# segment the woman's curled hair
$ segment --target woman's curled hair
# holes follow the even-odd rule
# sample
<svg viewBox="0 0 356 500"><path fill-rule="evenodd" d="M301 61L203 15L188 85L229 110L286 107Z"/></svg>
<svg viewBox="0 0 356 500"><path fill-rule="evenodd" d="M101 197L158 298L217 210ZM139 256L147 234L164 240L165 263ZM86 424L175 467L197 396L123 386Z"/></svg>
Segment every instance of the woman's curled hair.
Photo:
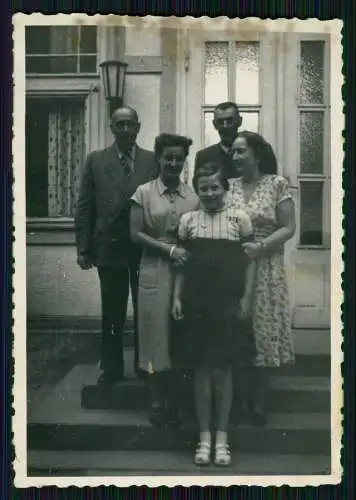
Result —
<svg viewBox="0 0 356 500"><path fill-rule="evenodd" d="M185 156L188 156L189 152L189 149L193 142L190 138L184 136L173 134L163 133L156 137L154 147L154 153L157 160L161 157L165 148L170 147L182 147L184 151Z"/></svg>
<svg viewBox="0 0 356 500"><path fill-rule="evenodd" d="M209 177L218 174L221 183L225 191L229 191L229 182L222 168L218 163L212 162L207 162L202 164L195 169L194 176L192 181L193 185L195 191L198 192L198 182L201 177Z"/></svg>
<svg viewBox="0 0 356 500"><path fill-rule="evenodd" d="M264 174L277 174L277 160L275 154L271 145L260 135L254 132L248 131L243 131L238 133L238 137L245 138L247 144L249 148L251 148L254 154L255 158L258 162L259 166L259 171Z"/></svg>

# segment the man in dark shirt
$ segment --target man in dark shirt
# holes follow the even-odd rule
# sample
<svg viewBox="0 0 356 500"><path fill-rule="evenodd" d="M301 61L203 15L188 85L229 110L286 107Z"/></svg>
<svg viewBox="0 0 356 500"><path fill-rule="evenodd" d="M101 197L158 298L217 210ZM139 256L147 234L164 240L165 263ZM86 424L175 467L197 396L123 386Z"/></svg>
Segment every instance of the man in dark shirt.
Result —
<svg viewBox="0 0 356 500"><path fill-rule="evenodd" d="M93 266L97 267L100 281L102 314L102 334L101 367L103 371L99 378L98 383L114 383L124 378L123 337L123 330L126 318L129 293L130 287L134 309L135 331L137 314L136 306L138 287L138 273L140 258L140 249L131 242L129 227L129 199L139 186L158 176L158 166L152 152L143 149L137 145L136 139L140 129L140 122L136 111L128 107L123 107L114 111L111 118L111 128L114 138L113 144L104 150L90 152L84 166L75 220L76 226L76 241L78 256L78 265L83 269L89 269ZM138 349L136 332L135 358L137 370L137 354Z"/></svg>
<svg viewBox="0 0 356 500"><path fill-rule="evenodd" d="M198 151L195 161L195 168L204 163L209 162L216 162L222 165L228 178L236 177L236 168L234 166L230 152L232 144L237 135L239 129L242 123L242 118L240 114L238 106L232 102L225 102L217 105L214 111L213 125L219 134L221 141L218 143Z"/></svg>

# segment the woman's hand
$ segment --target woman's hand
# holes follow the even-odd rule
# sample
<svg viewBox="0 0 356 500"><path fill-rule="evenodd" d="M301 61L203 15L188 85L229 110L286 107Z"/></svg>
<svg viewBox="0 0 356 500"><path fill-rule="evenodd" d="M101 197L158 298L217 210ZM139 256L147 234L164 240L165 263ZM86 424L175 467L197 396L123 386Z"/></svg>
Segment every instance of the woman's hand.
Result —
<svg viewBox="0 0 356 500"><path fill-rule="evenodd" d="M246 242L248 243L243 243L242 246L247 256L252 260L260 258L263 254L264 247L260 244L255 242Z"/></svg>
<svg viewBox="0 0 356 500"><path fill-rule="evenodd" d="M173 319L177 321L183 319L183 312L181 300L177 298L176 297L173 301L172 312Z"/></svg>
<svg viewBox="0 0 356 500"><path fill-rule="evenodd" d="M189 254L186 250L180 247L174 247L172 252L171 254L171 258L176 266L178 266L182 265L188 260Z"/></svg>
<svg viewBox="0 0 356 500"><path fill-rule="evenodd" d="M247 319L251 314L251 297L247 296L243 296L240 301L239 308L239 315L241 319Z"/></svg>

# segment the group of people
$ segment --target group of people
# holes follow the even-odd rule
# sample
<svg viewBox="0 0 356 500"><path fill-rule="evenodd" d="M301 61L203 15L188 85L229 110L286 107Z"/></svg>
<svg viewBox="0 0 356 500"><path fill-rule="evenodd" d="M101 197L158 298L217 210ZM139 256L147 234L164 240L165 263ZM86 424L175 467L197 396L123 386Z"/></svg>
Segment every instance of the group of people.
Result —
<svg viewBox="0 0 356 500"><path fill-rule="evenodd" d="M137 111L128 107L117 109L111 117L111 128L115 141L109 148L89 153L84 167L76 217L76 233L79 265L83 270L97 266L101 288L102 310L102 343L100 384L116 383L124 378L123 335L130 288L134 310L135 340L135 363L137 374L147 380L151 399L150 418L153 425L179 427L181 420L176 388L182 373L193 373L195 405L199 429L199 439L193 460L198 465L209 465L214 450L214 464L223 466L232 463L227 434L230 418L255 425L266 425L267 417L269 368L295 362L291 334L291 319L284 261L284 245L295 233L294 204L285 178L277 174L277 162L272 147L257 132L241 131L242 119L237 105L231 101L215 106L213 124L220 137L219 143L199 151L196 155L192 188L183 182L181 176L192 142L190 138L164 132L155 139L154 152L144 151L136 142L140 127ZM216 431L213 443L211 427L213 402L216 409Z"/></svg>

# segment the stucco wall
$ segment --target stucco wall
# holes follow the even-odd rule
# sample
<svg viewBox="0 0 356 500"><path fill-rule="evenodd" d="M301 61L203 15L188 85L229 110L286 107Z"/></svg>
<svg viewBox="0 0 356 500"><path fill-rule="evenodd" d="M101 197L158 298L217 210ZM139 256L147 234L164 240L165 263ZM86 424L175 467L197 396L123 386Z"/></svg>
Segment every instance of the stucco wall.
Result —
<svg viewBox="0 0 356 500"><path fill-rule="evenodd" d="M85 316L96 317L100 316L100 299L99 282L96 270L81 271L76 262L76 251L74 247L68 246L29 246L27 250L27 308L28 315L35 316ZM131 305L128 312L132 314Z"/></svg>
<svg viewBox="0 0 356 500"><path fill-rule="evenodd" d="M100 316L100 293L99 282L96 270L81 271L76 262L76 250L74 245L38 245L31 242L27 247L27 315L32 316L83 316L96 317ZM161 82L162 74L151 74L146 72L141 74L130 74L126 75L125 96L125 102L137 109L141 123L141 129L138 139L139 145L147 149L153 150L154 140L160 131ZM123 48L126 56L161 56L162 46L160 29L153 30L142 23L125 30ZM96 110L91 119L100 121L97 128L89 130L91 144L96 148L108 145L112 142L112 136L108 124L106 105L101 94ZM105 59L118 54L120 47L115 45L116 40L112 33L105 32L101 38L100 57ZM128 314L132 315L132 307L130 302ZM99 99L96 94L90 99ZM71 234L70 241L75 238ZM97 111L102 111L99 116Z"/></svg>

